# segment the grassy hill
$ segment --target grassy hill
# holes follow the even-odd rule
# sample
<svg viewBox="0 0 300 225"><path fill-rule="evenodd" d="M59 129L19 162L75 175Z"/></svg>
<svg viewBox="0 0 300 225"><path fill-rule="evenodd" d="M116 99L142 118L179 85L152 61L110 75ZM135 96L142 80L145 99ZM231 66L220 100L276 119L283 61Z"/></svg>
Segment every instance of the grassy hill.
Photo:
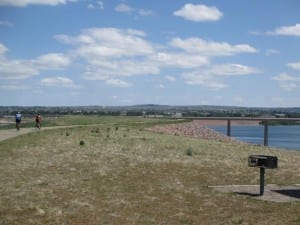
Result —
<svg viewBox="0 0 300 225"><path fill-rule="evenodd" d="M155 119L110 117L79 117L66 117L44 122L54 125L87 125L79 127L54 129L35 132L0 142L0 224L58 224L116 224L129 225L140 224L146 225L163 224L267 224L300 224L300 202L280 203L259 201L250 197L218 192L208 187L212 185L235 184L258 184L258 170L246 167L249 154L260 154L277 155L279 159L279 168L275 170L267 170L266 183L293 184L300 182L300 152L283 151L243 144L236 144L149 132L146 128L155 124L171 123L171 120Z"/></svg>

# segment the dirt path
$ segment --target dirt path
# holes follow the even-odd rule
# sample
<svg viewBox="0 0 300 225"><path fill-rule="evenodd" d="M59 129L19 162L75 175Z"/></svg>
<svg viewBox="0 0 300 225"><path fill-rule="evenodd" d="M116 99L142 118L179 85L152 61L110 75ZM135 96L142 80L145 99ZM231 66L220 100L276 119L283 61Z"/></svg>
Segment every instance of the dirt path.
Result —
<svg viewBox="0 0 300 225"><path fill-rule="evenodd" d="M23 135L31 132L44 131L42 130L57 129L68 128L84 126L89 126L87 125L74 125L70 126L62 126L48 127L44 127L40 130L39 130L36 128L22 128L18 131L15 129L0 130L0 142L4 140L16 137L20 135Z"/></svg>
<svg viewBox="0 0 300 225"><path fill-rule="evenodd" d="M0 141L1 141L11 138L21 135L31 132L32 132L36 129L32 128L23 128L18 131L16 129L0 130Z"/></svg>

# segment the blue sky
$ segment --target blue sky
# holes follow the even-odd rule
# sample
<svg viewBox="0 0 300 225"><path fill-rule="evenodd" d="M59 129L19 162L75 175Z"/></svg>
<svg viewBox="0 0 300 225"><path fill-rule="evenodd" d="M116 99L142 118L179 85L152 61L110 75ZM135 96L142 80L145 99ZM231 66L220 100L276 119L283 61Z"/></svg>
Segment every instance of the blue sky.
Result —
<svg viewBox="0 0 300 225"><path fill-rule="evenodd" d="M44 106L85 105L124 105L147 104L182 105L220 105L262 107L300 107L300 1L296 0L211 0L207 1L159 0L145 1L133 0L0 0L0 105Z"/></svg>

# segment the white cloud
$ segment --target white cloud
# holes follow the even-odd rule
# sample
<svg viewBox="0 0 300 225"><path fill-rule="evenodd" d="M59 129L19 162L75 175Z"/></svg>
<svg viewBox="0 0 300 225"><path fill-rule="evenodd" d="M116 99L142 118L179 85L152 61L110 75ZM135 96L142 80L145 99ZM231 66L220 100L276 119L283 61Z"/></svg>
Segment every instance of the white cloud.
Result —
<svg viewBox="0 0 300 225"><path fill-rule="evenodd" d="M296 70L300 70L300 62L296 62L294 63L288 63L287 66L291 68Z"/></svg>
<svg viewBox="0 0 300 225"><path fill-rule="evenodd" d="M71 64L71 60L66 56L64 54L58 53L47 53L49 54L42 55L38 57L36 58L38 59L33 60L34 65L36 66L40 69L49 70L56 70L65 68Z"/></svg>
<svg viewBox="0 0 300 225"><path fill-rule="evenodd" d="M274 29L276 30L272 32L267 32L267 34L279 35L290 36L300 36L300 24L297 24L293 26L285 26Z"/></svg>
<svg viewBox="0 0 300 225"><path fill-rule="evenodd" d="M186 81L187 84L194 85L199 85L214 89L219 89L228 87L224 80L225 79L230 76L237 76L253 74L258 72L258 70L244 65L236 64L225 64L223 65L211 65L204 68L203 69L187 73L182 74L182 76Z"/></svg>
<svg viewBox="0 0 300 225"><path fill-rule="evenodd" d="M57 87L63 87L74 88L78 87L78 86L74 84L74 83L71 79L64 77L53 77L49 78L45 78L40 81L40 83L42 86Z"/></svg>
<svg viewBox="0 0 300 225"><path fill-rule="evenodd" d="M83 30L78 36L69 36L64 34L56 35L55 38L59 41L74 46L72 52L78 61L83 64L85 69L82 73L82 78L88 80L102 80L107 82L107 84L117 86L128 85L120 82L122 77L127 77L145 75L152 75L159 74L163 68L179 69L179 73L181 73L187 84L196 85L200 85L215 89L224 88L228 86L224 80L230 76L238 76L259 73L258 69L239 64L211 65L211 58L217 56L227 56L245 53L254 53L258 51L248 44L232 45L225 42L206 41L199 38L190 38L185 40L178 38L174 38L167 46L157 46L145 39L146 35L143 31L129 29L125 30L113 28L93 28ZM170 81L176 78L166 77Z"/></svg>
<svg viewBox="0 0 300 225"><path fill-rule="evenodd" d="M207 75L208 74L224 76L235 76L253 74L260 73L260 71L258 69L254 68L239 64L225 64L223 65L215 65L210 68L211 69L206 70Z"/></svg>
<svg viewBox="0 0 300 225"><path fill-rule="evenodd" d="M147 75L158 74L160 71L156 65L146 61L130 60L113 60L101 59L97 61L91 61L89 66L87 67L86 71L83 75L83 78L89 80L105 80L114 78L119 77L127 77L139 75Z"/></svg>
<svg viewBox="0 0 300 225"><path fill-rule="evenodd" d="M224 82L217 80L198 71L193 71L195 72L181 74L183 75L181 76L187 81L184 83L191 85L198 85L206 87L213 89L217 89L226 88L227 86Z"/></svg>
<svg viewBox="0 0 300 225"><path fill-rule="evenodd" d="M125 88L132 86L132 84L121 80L119 79L108 79L107 81L106 79L106 84L107 84L111 86Z"/></svg>
<svg viewBox="0 0 300 225"><path fill-rule="evenodd" d="M13 80L22 79L26 79L30 77L35 76L40 74L40 70L57 70L65 68L71 64L71 60L63 54L57 53L50 53L40 56L35 59L30 60L30 59L26 60L16 59L7 59L4 54L8 51L7 47L0 43L0 79L9 79Z"/></svg>
<svg viewBox="0 0 300 225"><path fill-rule="evenodd" d="M0 43L0 58L2 54L3 56L8 50L8 48L4 45Z"/></svg>
<svg viewBox="0 0 300 225"><path fill-rule="evenodd" d="M25 79L39 74L39 70L36 68L34 68L30 62L25 60L13 60L1 59L0 57L0 79L10 79L14 80L19 79Z"/></svg>
<svg viewBox="0 0 300 225"><path fill-rule="evenodd" d="M168 67L187 68L193 68L205 65L209 63L209 60L205 57L200 55L196 55L177 53L169 53L159 52L155 54L154 54L150 57L153 61L158 63L161 67Z"/></svg>
<svg viewBox="0 0 300 225"><path fill-rule="evenodd" d="M281 83L279 84L280 88L281 88L286 91L293 91L296 87L297 89L298 85L294 83Z"/></svg>
<svg viewBox="0 0 300 225"><path fill-rule="evenodd" d="M220 19L223 15L224 14L215 7L211 7L204 5L185 4L180 10L174 12L173 15L177 16L182 17L187 20L190 20L195 22L212 21L216 21Z"/></svg>
<svg viewBox="0 0 300 225"><path fill-rule="evenodd" d="M88 4L88 9L98 9L103 10L104 9L104 5L103 1L96 1L98 2Z"/></svg>
<svg viewBox="0 0 300 225"><path fill-rule="evenodd" d="M63 34L54 36L57 40L67 44L70 44L75 46L72 51L75 57L85 64L85 72L83 72L83 78L90 80L101 80L114 79L118 77L141 75L145 75L158 74L160 71L157 64L148 59L155 51L153 44L148 42L143 38L147 35L143 31L130 29L124 30L112 28L92 28L84 30L77 36L68 36Z"/></svg>
<svg viewBox="0 0 300 225"><path fill-rule="evenodd" d="M139 9L138 12L139 15L142 16L152 16L156 14L151 10L143 9Z"/></svg>
<svg viewBox="0 0 300 225"><path fill-rule="evenodd" d="M176 78L172 76L166 75L168 76L165 76L166 79L173 82L174 80L175 82Z"/></svg>
<svg viewBox="0 0 300 225"><path fill-rule="evenodd" d="M91 59L101 57L116 57L133 56L150 54L153 52L153 48L151 44L141 38L146 34L144 32L136 30L124 30L113 28L92 28L81 31L83 32L79 36L74 37L65 35L56 35L55 38L60 41L64 43L75 45L79 45L79 47L75 50L78 55L84 58Z"/></svg>
<svg viewBox="0 0 300 225"><path fill-rule="evenodd" d="M277 76L272 77L273 80L284 82L282 81L299 81L300 79L300 78L292 76L286 73L282 73Z"/></svg>
<svg viewBox="0 0 300 225"><path fill-rule="evenodd" d="M55 6L61 4L66 4L69 2L75 2L78 0L0 0L0 6L3 5L11 6L22 7L32 4L41 5L46 5Z"/></svg>
<svg viewBox="0 0 300 225"><path fill-rule="evenodd" d="M282 73L278 75L271 78L273 80L277 81L279 85L279 87L286 91L292 91L296 88L299 87L300 83L300 77L292 76L286 73Z"/></svg>
<svg viewBox="0 0 300 225"><path fill-rule="evenodd" d="M123 13L130 13L134 11L135 11L135 9L124 3L121 3L119 4L115 7L115 11Z"/></svg>
<svg viewBox="0 0 300 225"><path fill-rule="evenodd" d="M11 91L14 91L27 90L30 88L26 86L21 84L7 84L5 85L0 85L0 89Z"/></svg>
<svg viewBox="0 0 300 225"><path fill-rule="evenodd" d="M256 53L257 51L255 48L247 44L231 45L225 42L220 42L208 41L198 38L191 38L184 40L180 38L175 38L171 41L170 45L184 50L190 53L195 53L210 56L227 56L239 54L244 53Z"/></svg>
<svg viewBox="0 0 300 225"><path fill-rule="evenodd" d="M280 52L278 50L272 49L267 49L265 54L267 55L265 56L270 56L275 54L279 54Z"/></svg>
<svg viewBox="0 0 300 225"><path fill-rule="evenodd" d="M115 11L119 12L120 13L134 14L135 15L144 17L148 16L152 16L156 14L151 10L147 9L140 9L134 8L130 6L129 5L124 3L120 3L115 7Z"/></svg>

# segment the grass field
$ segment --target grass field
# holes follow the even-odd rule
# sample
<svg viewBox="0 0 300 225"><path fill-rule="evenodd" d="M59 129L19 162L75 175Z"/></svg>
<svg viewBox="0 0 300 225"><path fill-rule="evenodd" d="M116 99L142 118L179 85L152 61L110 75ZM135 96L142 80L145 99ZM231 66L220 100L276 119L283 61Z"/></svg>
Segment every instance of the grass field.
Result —
<svg viewBox="0 0 300 225"><path fill-rule="evenodd" d="M256 200L250 197L215 191L207 186L214 185L239 184L259 184L258 169L246 167L249 154L265 154L279 156L279 168L275 170L267 170L266 183L293 184L300 183L300 152L284 151L243 144L236 144L150 132L146 128L156 124L170 123L170 120L135 118L107 117L64 117L50 120L44 119L44 125L88 125L74 128L64 128L35 132L0 142L0 225L39 224L64 225L93 224L149 225L168 224L172 225L187 224L249 224L291 224L300 225L300 202L279 203Z"/></svg>

